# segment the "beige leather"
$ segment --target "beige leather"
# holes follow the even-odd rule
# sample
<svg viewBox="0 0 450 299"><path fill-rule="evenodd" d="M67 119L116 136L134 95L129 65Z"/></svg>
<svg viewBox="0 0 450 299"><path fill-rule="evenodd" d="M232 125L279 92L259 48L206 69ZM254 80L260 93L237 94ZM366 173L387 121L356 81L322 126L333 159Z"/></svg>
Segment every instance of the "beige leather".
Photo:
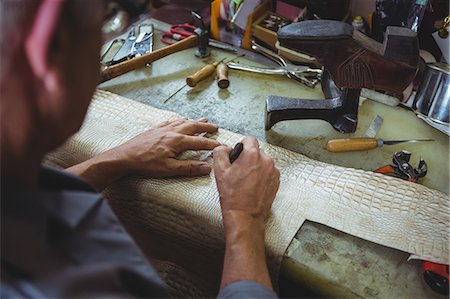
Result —
<svg viewBox="0 0 450 299"><path fill-rule="evenodd" d="M262 144L262 148L274 159L281 173L281 185L272 209L272 214L266 223L266 245L271 275L276 279L283 254L298 230L306 219L318 222L350 234L387 246L411 253L416 258L449 264L449 199L447 194L412 183L370 172L336 166L312 160L302 155L268 144ZM218 193L215 184L213 174L208 177L163 179L146 179L135 177L123 179L106 190L104 194L112 203L121 218L140 227L154 230L181 242L196 250L223 254L224 239ZM121 143L164 120L172 120L181 117L175 113L153 108L108 92L97 91L82 129L65 144L46 158L46 163L64 168L80 162ZM216 138L221 142L232 146L242 136L225 130L220 130ZM199 153L189 152L183 156L196 157Z"/></svg>

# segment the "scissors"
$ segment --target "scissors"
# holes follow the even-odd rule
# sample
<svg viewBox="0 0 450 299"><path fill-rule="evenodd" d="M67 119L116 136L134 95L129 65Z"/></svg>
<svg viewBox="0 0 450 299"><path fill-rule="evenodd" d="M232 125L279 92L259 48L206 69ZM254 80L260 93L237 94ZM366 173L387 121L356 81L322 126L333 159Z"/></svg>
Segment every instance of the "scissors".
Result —
<svg viewBox="0 0 450 299"><path fill-rule="evenodd" d="M177 41L183 40L184 39L195 34L196 27L188 23L182 23L184 24L180 24L172 25L170 31L166 32L161 35L160 40L164 43L168 45L170 45Z"/></svg>

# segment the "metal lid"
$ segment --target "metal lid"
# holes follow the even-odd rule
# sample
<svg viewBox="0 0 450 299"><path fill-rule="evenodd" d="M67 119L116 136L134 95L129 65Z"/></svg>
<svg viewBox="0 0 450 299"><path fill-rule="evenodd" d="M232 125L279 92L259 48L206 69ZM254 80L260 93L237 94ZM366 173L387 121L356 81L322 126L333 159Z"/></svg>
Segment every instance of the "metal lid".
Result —
<svg viewBox="0 0 450 299"><path fill-rule="evenodd" d="M429 63L431 64L427 64L428 67L436 70L448 74L446 75L450 75L450 65L443 63Z"/></svg>

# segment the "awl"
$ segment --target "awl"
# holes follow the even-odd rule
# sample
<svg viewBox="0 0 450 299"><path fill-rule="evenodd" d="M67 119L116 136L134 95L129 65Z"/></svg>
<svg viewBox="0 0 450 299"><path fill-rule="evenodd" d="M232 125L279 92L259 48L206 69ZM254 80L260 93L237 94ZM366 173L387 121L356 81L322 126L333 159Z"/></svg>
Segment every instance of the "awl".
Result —
<svg viewBox="0 0 450 299"><path fill-rule="evenodd" d="M400 143L411 142L422 142L435 141L432 139L421 139L403 140L399 140L385 141L381 139L371 138L351 138L347 139L337 139L329 140L326 145L326 149L331 152L339 152L360 151L372 149L386 145L392 145Z"/></svg>

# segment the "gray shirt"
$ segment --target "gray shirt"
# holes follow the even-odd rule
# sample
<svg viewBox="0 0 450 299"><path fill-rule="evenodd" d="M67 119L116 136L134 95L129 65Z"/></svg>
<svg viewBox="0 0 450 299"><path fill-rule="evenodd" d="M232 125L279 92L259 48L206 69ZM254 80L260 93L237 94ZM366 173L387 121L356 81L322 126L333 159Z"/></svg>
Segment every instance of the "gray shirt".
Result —
<svg viewBox="0 0 450 299"><path fill-rule="evenodd" d="M137 297L150 298L159 298L168 297L167 288L113 213L106 201L86 183L78 177L59 171L43 167L40 177L39 188L31 190L18 186L2 186L1 203L1 297L52 298L82 297L109 298ZM239 281L226 286L219 294L219 298L277 298L275 293L252 281Z"/></svg>

